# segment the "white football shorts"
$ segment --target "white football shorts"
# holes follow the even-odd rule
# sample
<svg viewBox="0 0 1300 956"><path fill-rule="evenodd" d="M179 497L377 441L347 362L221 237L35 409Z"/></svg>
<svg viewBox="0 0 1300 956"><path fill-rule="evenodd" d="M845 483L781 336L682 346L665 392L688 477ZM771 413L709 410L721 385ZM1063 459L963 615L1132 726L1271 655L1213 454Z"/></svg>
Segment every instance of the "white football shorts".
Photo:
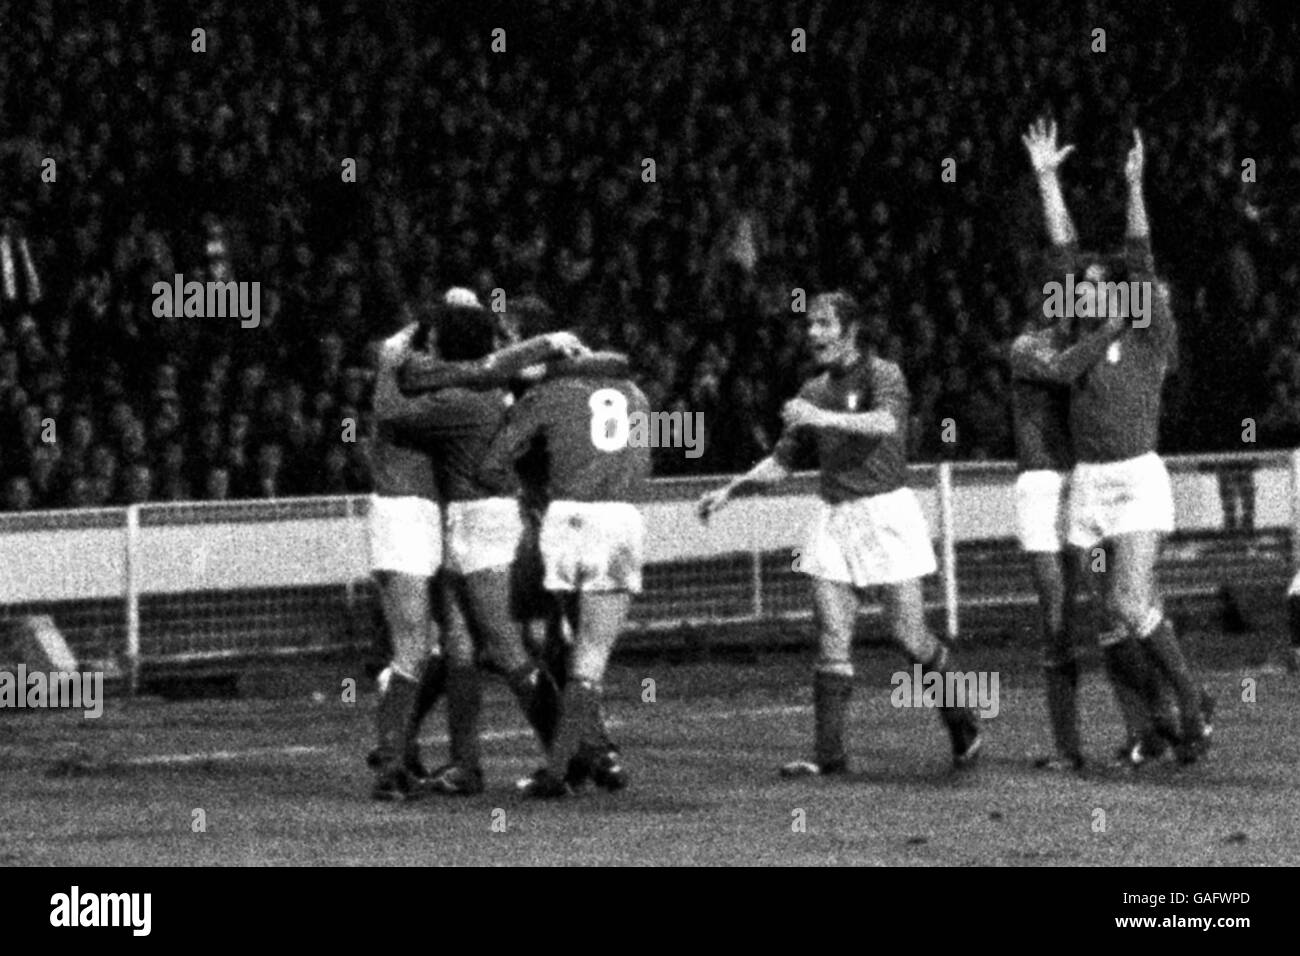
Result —
<svg viewBox="0 0 1300 956"><path fill-rule="evenodd" d="M801 554L797 570L815 577L860 587L897 583L923 577L937 571L937 564L928 528L918 500L911 488L903 487L887 493L855 499L835 504L821 501L806 548Z"/></svg>
<svg viewBox="0 0 1300 956"><path fill-rule="evenodd" d="M1163 461L1154 451L1138 457L1116 462L1076 464L1070 480L1068 531L1067 539L1074 547L1089 548L1118 535L1136 532L1172 532L1175 526L1175 514L1170 479Z"/></svg>
<svg viewBox="0 0 1300 956"><path fill-rule="evenodd" d="M1023 472L1018 476L1015 487L1017 534L1022 550L1033 553L1060 553L1065 546L1068 512L1067 473L1051 470L1032 470Z"/></svg>
<svg viewBox="0 0 1300 956"><path fill-rule="evenodd" d="M370 541L373 570L388 571L431 578L441 566L443 541L441 511L433 500L415 496L394 496L374 495L372 499L370 518Z"/></svg>
<svg viewBox="0 0 1300 956"><path fill-rule="evenodd" d="M446 506L446 544L445 565L448 570L464 574L493 569L509 569L516 559L525 532L520 502L514 497L495 497L485 499L449 502Z"/></svg>
<svg viewBox="0 0 1300 956"><path fill-rule="evenodd" d="M553 501L548 508L541 527L540 547L544 569L544 586L549 591L626 591L636 594L642 590L642 568L644 557L644 518L633 504L621 502L595 502Z"/></svg>

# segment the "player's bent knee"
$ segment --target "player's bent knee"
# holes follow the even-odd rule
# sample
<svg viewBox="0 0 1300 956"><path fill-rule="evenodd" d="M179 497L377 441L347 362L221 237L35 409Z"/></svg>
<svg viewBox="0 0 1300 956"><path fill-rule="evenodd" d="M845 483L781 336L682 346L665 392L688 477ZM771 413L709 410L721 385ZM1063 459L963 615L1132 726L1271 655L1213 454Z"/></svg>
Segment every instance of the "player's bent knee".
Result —
<svg viewBox="0 0 1300 956"><path fill-rule="evenodd" d="M580 644L575 650L570 667L572 677L580 681L586 681L599 685L603 680L607 668L609 657L609 649Z"/></svg>
<svg viewBox="0 0 1300 956"><path fill-rule="evenodd" d="M1115 626L1133 634L1144 635L1154 629L1159 623L1163 615L1162 610L1158 604L1133 597L1121 597L1114 603L1111 617Z"/></svg>
<svg viewBox="0 0 1300 956"><path fill-rule="evenodd" d="M419 674L428 655L423 648L412 644L399 644L395 647L391 663L393 670L412 679Z"/></svg>

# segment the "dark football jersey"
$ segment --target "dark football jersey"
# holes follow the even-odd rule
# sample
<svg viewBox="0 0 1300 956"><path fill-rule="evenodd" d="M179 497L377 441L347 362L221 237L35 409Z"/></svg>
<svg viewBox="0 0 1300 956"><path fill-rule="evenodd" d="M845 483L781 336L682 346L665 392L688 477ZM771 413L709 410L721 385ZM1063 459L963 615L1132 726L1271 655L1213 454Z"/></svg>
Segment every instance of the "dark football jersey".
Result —
<svg viewBox="0 0 1300 956"><path fill-rule="evenodd" d="M906 484L906 442L910 399L904 376L896 364L876 356L861 360L850 368L829 370L803 386L798 395L820 408L840 412L858 412L889 411L897 423L897 430L891 435L874 437L855 435L839 430L803 428L785 431L773 451L774 458L787 468L795 467L806 447L814 447L820 473L820 496L831 503L891 492Z"/></svg>
<svg viewBox="0 0 1300 956"><path fill-rule="evenodd" d="M504 389L478 390L451 388L435 393L441 402L426 424L425 433L428 437L439 489L444 502L479 500L491 497L514 497L518 492L518 483L512 471L492 484L483 483L479 476L480 466L506 415L510 398Z"/></svg>
<svg viewBox="0 0 1300 956"><path fill-rule="evenodd" d="M377 494L393 496L417 496L433 499L437 497L433 463L427 448L427 437L421 430L436 399L429 396L406 396L398 388L398 371L407 356L417 327L413 323L383 342L380 347L372 405L376 423L369 456L373 488Z"/></svg>
<svg viewBox="0 0 1300 956"><path fill-rule="evenodd" d="M407 352L396 374L397 383L420 411L420 447L451 458L439 462L435 470L444 500L471 500L496 495L497 489L484 486L477 480L478 455L483 451L503 420L504 410L513 399L504 391L509 382L506 376L488 366L485 360L465 361L447 361L434 354L423 352ZM514 486L505 481L498 492L502 496L514 496ZM530 504L539 503L534 492L528 496ZM521 466L521 475L531 473Z"/></svg>
<svg viewBox="0 0 1300 956"><path fill-rule="evenodd" d="M479 470L484 483L500 489L515 478L516 462L527 454L544 463L546 499L587 502L634 502L641 498L651 469L650 447L635 438L632 424L649 416L648 401L640 389L624 375L580 374L556 374L528 389L510 410Z"/></svg>
<svg viewBox="0 0 1300 956"><path fill-rule="evenodd" d="M1020 350L1035 340L1056 350L1065 344L1054 330L1042 330L1023 334L1013 343L1011 351L1011 397L1018 469L1022 471L1037 470L1067 471L1073 464L1068 430L1069 400L1070 388L1066 385L1032 378L1019 368L1017 360Z"/></svg>
<svg viewBox="0 0 1300 956"><path fill-rule="evenodd" d="M1166 297L1155 293L1156 278L1148 239L1129 239L1126 250L1130 281L1151 282L1149 326L1142 328L1126 327L1103 358L1076 382L1070 396L1070 432L1076 460L1083 462L1107 462L1131 459L1156 450L1163 383L1172 360L1177 328Z"/></svg>

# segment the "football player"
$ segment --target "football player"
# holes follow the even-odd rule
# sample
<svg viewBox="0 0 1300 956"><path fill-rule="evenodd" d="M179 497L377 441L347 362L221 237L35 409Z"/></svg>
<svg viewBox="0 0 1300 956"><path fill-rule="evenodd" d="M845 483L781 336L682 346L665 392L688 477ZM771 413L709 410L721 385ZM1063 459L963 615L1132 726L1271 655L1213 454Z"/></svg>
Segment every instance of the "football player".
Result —
<svg viewBox="0 0 1300 956"><path fill-rule="evenodd" d="M563 335L541 338L495 353L483 362L448 363L438 358L431 313L425 309L420 321L411 321L380 345L373 404L376 423L370 454L374 488L370 525L372 560L391 644L389 665L379 675L380 703L377 715L379 743L367 760L377 776L373 792L375 799L398 800L411 796L427 776L419 757L417 739L420 720L435 706L445 687L446 669L431 605L431 583L442 562L442 517L433 462L428 450L432 437L428 426L446 400L432 394L404 391L401 386L424 369L426 378L438 377L439 385L507 379L540 359L572 353L575 344ZM479 302L471 290L452 288L443 298L448 304L474 307Z"/></svg>
<svg viewBox="0 0 1300 956"><path fill-rule="evenodd" d="M930 535L917 498L906 483L905 443L909 394L899 366L878 356L863 313L853 296L841 290L813 298L807 316L808 336L815 360L825 370L783 408L784 431L772 455L726 485L702 496L697 510L705 522L738 492L779 482L790 476L801 443L814 446L820 466L820 509L800 570L811 576L819 648L814 674L815 741L813 758L784 765L783 776L843 774L849 767L843 732L854 676L851 647L855 618L868 587L883 586L885 617L891 635L928 677L953 669L953 653L932 635L925 624L921 579L937 569ZM938 709L950 737L954 766L961 768L974 763L983 742L974 712L946 699Z"/></svg>
<svg viewBox="0 0 1300 956"><path fill-rule="evenodd" d="M434 632L430 601L430 582L441 564L442 548L441 524L433 467L422 430L433 400L427 396L407 397L398 389L397 372L410 350L429 348L429 328L412 320L383 342L379 350L373 402L376 425L371 448L371 469L374 488L370 524L372 562L379 587L381 604L391 643L391 659L379 678L378 745L368 761L377 774L373 794L377 800L406 799L425 776L416 748L412 715L418 707L417 695L425 695L424 706L431 706L441 692L446 670Z"/></svg>
<svg viewBox="0 0 1300 956"><path fill-rule="evenodd" d="M1010 350L1011 392L1018 474L1015 490L1018 538L1022 549L1030 555L1032 573L1039 602L1046 698L1055 754L1035 761L1038 768L1081 770L1085 763L1077 725L1078 666L1075 657L1076 600L1080 573L1080 555L1065 545L1066 494L1067 478L1073 463L1068 427L1069 389L1079 376L1101 358L1127 321L1121 316L1111 317L1105 325L1072 344L1069 321L1049 316L1043 308L1013 342ZM1049 257L1052 279L1062 279L1061 257L1077 245L1075 229L1060 192L1057 168L1074 147L1057 148L1055 128L1040 120L1023 137L1043 195L1045 218L1054 254Z"/></svg>
<svg viewBox="0 0 1300 956"><path fill-rule="evenodd" d="M1162 536L1174 529L1174 509L1169 476L1156 448L1164 377L1174 356L1176 329L1166 285L1155 276L1143 190L1144 146L1137 130L1124 166L1128 190L1125 255L1121 259L1082 261L1088 282L1126 280L1148 290L1146 315L1134 316L1099 361L1074 383L1069 400L1070 434L1076 462L1071 481L1067 538L1071 545L1086 551L1101 546L1108 560L1101 579L1112 630L1102 639L1109 669L1120 685L1143 696L1149 721L1139 724L1137 740L1130 740L1129 762L1137 766L1164 750L1169 733L1163 732L1159 701L1152 699L1152 680L1142 672L1153 664L1174 692L1181 722L1175 747L1182 762L1194 762L1209 745L1213 701L1195 678L1160 601L1154 572Z"/></svg>
<svg viewBox="0 0 1300 956"><path fill-rule="evenodd" d="M648 445L628 442L631 418L647 414L648 400L630 378L624 356L599 354L550 368L545 379L529 388L512 409L484 459L481 472L486 482L504 486L524 456L536 455L546 462L545 487L546 508L539 536L545 589L560 598L562 610L573 632L559 728L548 765L519 784L526 797L564 797L588 779L608 790L621 790L627 782L619 751L608 739L601 708L605 670L634 594L641 592L644 522L635 504L651 471Z"/></svg>
<svg viewBox="0 0 1300 956"><path fill-rule="evenodd" d="M497 324L491 311L468 304L441 306L437 316L439 355L434 362L414 356L401 375L404 388L434 387L438 402L434 416L426 423L439 491L445 511L444 567L441 581L451 762L429 776L428 791L463 796L483 791L478 721L481 704L479 660L506 679L544 748L549 749L557 720L558 690L528 654L512 612L512 568L524 534L516 486L490 487L478 480L477 470L489 442L496 433L508 408L509 395L501 388L444 387L455 373L454 363L484 362L484 379L501 372L501 363L488 360L497 343Z"/></svg>
<svg viewBox="0 0 1300 956"><path fill-rule="evenodd" d="M1039 603L1046 699L1056 756L1035 761L1037 767L1083 769L1084 761L1077 724L1078 667L1075 658L1076 599L1079 581L1079 555L1065 545L1066 485L1071 463L1067 422L1069 384L1082 372L1080 366L1102 355L1119 330L1111 323L1071 347L1060 325L1035 322L1013 342L1010 354L1011 392L1018 472L1015 488L1018 540L1029 557Z"/></svg>

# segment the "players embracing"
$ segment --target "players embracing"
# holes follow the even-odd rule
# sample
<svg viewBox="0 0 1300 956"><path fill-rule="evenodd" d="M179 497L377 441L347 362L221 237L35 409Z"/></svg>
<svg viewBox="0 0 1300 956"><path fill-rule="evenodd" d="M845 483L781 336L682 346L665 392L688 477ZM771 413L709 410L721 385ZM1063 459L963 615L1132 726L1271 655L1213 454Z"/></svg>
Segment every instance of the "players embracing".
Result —
<svg viewBox="0 0 1300 956"><path fill-rule="evenodd" d="M558 699L550 679L525 650L517 622L512 615L513 571L524 537L519 505L512 488L486 487L476 480L480 457L501 423L510 399L503 387L524 367L572 353L578 346L572 335L550 335L500 348L497 320L469 290L453 289L441 301L418 308L419 318L382 344L374 403L379 424L374 453L377 495L372 518L372 548L393 647L391 664L384 670L378 714L379 744L369 761L377 774L373 795L380 800L399 800L427 793L469 795L484 789L479 748L480 670L491 670L505 679L545 748L554 732ZM429 775L421 766L416 739L422 719L445 693L447 699L451 760Z"/></svg>
<svg viewBox="0 0 1300 956"><path fill-rule="evenodd" d="M811 577L819 649L813 675L815 730L813 758L789 763L780 768L783 776L834 775L848 771L845 725L854 676L851 648L855 619L868 588L882 587L886 622L892 637L926 676L952 670L954 654L931 634L925 623L921 578L936 571L935 555L920 504L907 483L905 454L909 393L899 366L877 355L865 314L851 294L840 291L814 296L807 314L808 338L815 361L824 371L783 408L784 432L772 454L743 475L702 497L697 510L705 522L735 494L780 482L790 476L801 445L815 449L820 469L820 505L800 569ZM938 710L949 734L955 767L969 766L981 750L982 736L973 711L944 700Z"/></svg>
<svg viewBox="0 0 1300 956"><path fill-rule="evenodd" d="M1125 254L1109 257L1080 252L1060 187L1058 167L1074 147L1057 148L1055 124L1039 120L1023 138L1039 184L1058 273L1078 271L1094 293L1100 317L1079 319L1074 328L1047 323L1019 338L1011 350L1019 450L1024 468L1018 487L1026 549L1049 534L1045 525L1060 526L1060 482L1041 475L1073 459L1064 518L1066 543L1085 555L1102 548L1106 569L1099 576L1106 624L1100 637L1104 662L1129 734L1124 757L1136 767L1174 745L1182 761L1193 762L1208 746L1213 700L1196 681L1158 598L1155 574L1161 537L1174 528L1174 507L1168 474L1156 448L1163 382L1174 355L1177 334L1166 285L1155 276L1143 190L1144 148L1137 131L1125 165L1128 194ZM1061 576L1053 582L1054 569L1036 561L1035 572L1045 613L1048 701L1058 758L1075 768L1082 764L1074 713L1074 686L1077 679L1072 638L1057 616L1058 607L1070 616L1075 557L1056 564ZM1099 283L1123 281L1146 290L1145 308L1114 308ZM1177 725L1164 697L1163 685L1171 686L1180 712ZM1069 441L1068 456L1059 447L1063 414ZM1041 446L1045 428L1050 430L1052 449Z"/></svg>

